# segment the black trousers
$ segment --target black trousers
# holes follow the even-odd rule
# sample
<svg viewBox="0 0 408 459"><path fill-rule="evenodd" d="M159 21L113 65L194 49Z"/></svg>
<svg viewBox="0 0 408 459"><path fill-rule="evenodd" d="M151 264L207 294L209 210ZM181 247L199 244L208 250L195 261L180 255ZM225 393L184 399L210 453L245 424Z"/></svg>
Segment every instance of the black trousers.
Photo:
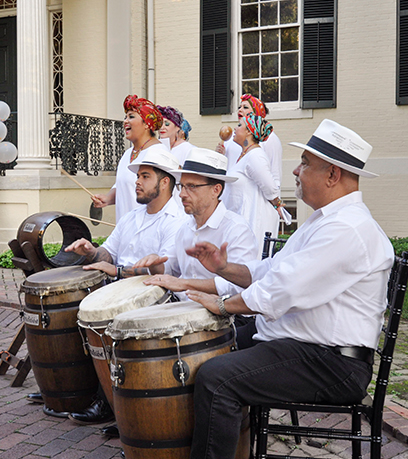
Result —
<svg viewBox="0 0 408 459"><path fill-rule="evenodd" d="M252 341L255 324L250 323L238 329L238 345L241 350L210 359L201 366L196 376L194 396L195 426L190 459L233 459L239 437L243 406L266 404L275 401L288 401L310 403L346 403L359 402L366 394L366 389L372 377L372 366L362 361L339 354L331 349L290 339L283 339L266 342ZM253 346L244 349L248 344Z"/></svg>

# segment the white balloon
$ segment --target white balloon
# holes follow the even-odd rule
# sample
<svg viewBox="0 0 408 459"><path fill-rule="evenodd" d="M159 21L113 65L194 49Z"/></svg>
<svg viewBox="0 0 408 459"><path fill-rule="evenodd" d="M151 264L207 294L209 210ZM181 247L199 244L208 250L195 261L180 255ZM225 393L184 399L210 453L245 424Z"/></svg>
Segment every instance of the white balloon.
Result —
<svg viewBox="0 0 408 459"><path fill-rule="evenodd" d="M0 142L4 140L7 135L7 128L3 122L0 122Z"/></svg>
<svg viewBox="0 0 408 459"><path fill-rule="evenodd" d="M0 101L0 121L4 121L7 120L10 115L11 111L9 105L3 101Z"/></svg>
<svg viewBox="0 0 408 459"><path fill-rule="evenodd" d="M8 164L14 161L17 157L17 149L15 145L10 142L1 142L0 145L0 163L4 164Z"/></svg>

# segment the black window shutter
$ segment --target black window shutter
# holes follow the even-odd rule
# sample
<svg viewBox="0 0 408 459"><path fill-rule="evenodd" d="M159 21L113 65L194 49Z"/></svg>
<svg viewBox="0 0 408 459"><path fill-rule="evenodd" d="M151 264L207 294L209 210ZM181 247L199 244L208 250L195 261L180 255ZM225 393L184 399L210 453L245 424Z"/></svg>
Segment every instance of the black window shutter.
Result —
<svg viewBox="0 0 408 459"><path fill-rule="evenodd" d="M408 0L398 0L397 19L397 59L396 79L397 77L396 86L396 105L408 105Z"/></svg>
<svg viewBox="0 0 408 459"><path fill-rule="evenodd" d="M230 32L231 12L231 0L201 0L201 12L200 16L201 20L200 35L200 113L203 115L230 113L231 93L231 36Z"/></svg>
<svg viewBox="0 0 408 459"><path fill-rule="evenodd" d="M337 70L337 0L303 0L303 12L302 35L303 39L302 50L301 75L301 108L336 108L336 102Z"/></svg>

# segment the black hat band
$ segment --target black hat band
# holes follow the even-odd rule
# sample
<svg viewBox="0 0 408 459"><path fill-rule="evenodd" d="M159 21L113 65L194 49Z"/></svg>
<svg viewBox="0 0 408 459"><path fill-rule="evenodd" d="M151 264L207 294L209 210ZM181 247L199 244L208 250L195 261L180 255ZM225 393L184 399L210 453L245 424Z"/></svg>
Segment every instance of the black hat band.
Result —
<svg viewBox="0 0 408 459"><path fill-rule="evenodd" d="M224 169L218 169L214 167L200 163L192 161L185 161L183 168L180 172L184 171L188 173L190 171L201 173L208 173L220 175L226 175L226 170Z"/></svg>
<svg viewBox="0 0 408 459"><path fill-rule="evenodd" d="M363 169L365 163L351 155L327 142L313 135L307 144L307 145L324 154L332 159L337 160L344 163L357 168Z"/></svg>

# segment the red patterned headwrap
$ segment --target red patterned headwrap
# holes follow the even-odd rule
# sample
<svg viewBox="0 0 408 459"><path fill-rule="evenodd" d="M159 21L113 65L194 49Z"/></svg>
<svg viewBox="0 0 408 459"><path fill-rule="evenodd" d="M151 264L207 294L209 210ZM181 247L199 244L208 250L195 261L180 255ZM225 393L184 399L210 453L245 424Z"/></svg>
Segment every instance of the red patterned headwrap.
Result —
<svg viewBox="0 0 408 459"><path fill-rule="evenodd" d="M255 115L260 116L264 119L266 115L266 111L264 103L262 101L255 97L250 94L245 94L241 96L241 101L247 100L250 104L253 110Z"/></svg>
<svg viewBox="0 0 408 459"><path fill-rule="evenodd" d="M130 110L137 112L152 131L156 131L160 129L163 123L163 118L160 112L156 106L150 101L146 99L142 98L138 98L137 95L128 95L125 99L123 104L125 112L132 111Z"/></svg>

